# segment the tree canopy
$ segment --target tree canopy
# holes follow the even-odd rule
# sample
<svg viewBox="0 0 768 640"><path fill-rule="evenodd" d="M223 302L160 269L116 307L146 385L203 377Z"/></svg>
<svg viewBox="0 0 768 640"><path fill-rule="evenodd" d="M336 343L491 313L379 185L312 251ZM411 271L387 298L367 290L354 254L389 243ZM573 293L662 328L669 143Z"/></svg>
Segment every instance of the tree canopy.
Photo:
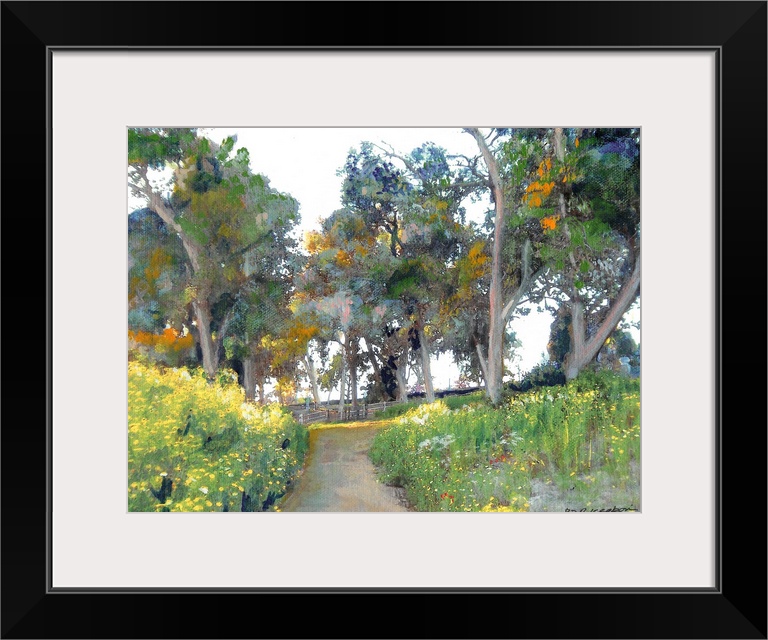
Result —
<svg viewBox="0 0 768 640"><path fill-rule="evenodd" d="M406 399L409 370L416 373L428 399L435 398L431 360L446 353L469 379L481 380L491 402L498 403L510 376L506 367L516 347L515 321L537 304L556 314L547 351L569 380L594 361L607 341L636 352L619 325L640 292L640 135L637 129L556 128L468 128L463 131L478 149L475 154L457 153L426 140L412 149L397 149L386 144L362 141L339 161L339 208L323 213L321 226L298 241L300 203L252 166L250 154L233 136L215 141L192 128L134 128L128 130L128 188L144 205L128 213L128 327L134 349L169 364L199 363L210 380L224 367L236 370L250 400L266 401L265 386L271 380L283 402L289 402L306 379L317 403L320 388L339 387L340 400L357 404L361 376L369 372L368 398ZM484 217L468 216L469 204L490 202Z"/></svg>

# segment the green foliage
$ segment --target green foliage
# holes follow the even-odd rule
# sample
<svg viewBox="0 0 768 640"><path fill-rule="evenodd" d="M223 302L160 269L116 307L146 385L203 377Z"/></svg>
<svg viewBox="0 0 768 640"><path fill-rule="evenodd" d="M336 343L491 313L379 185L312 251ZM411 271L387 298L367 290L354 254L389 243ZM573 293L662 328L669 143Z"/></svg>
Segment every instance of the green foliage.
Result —
<svg viewBox="0 0 768 640"><path fill-rule="evenodd" d="M132 252L131 292L136 310L132 318L144 328L150 315L161 327L169 319L187 324L198 314L211 314L204 320L196 317L200 342L213 343L215 334L225 336L224 353L229 358L241 359L269 352L259 344L283 330L290 315L288 304L293 275L298 266L297 243L291 232L300 219L296 199L272 187L266 177L251 172L248 150L240 149L234 154L235 138L226 138L220 146L205 138L194 136L195 130L158 129L129 131L129 163L135 166L128 176L134 187L147 194L146 167L174 167L172 196L164 204L177 227L171 235L161 223L149 233L146 225L134 232L129 226L129 247L140 247ZM212 376L218 363L218 356L204 364ZM156 264L145 267L148 260L139 249L153 257ZM167 288L175 295L161 298ZM218 353L218 345L212 345L213 352ZM194 302L204 303L193 310ZM153 285L160 281L164 288ZM260 380L265 370L259 369Z"/></svg>
<svg viewBox="0 0 768 640"><path fill-rule="evenodd" d="M209 384L200 369L160 369L153 365L130 362L128 381L128 511L253 511L271 510L301 467L308 448L308 432L277 405L261 407L245 402L243 391L232 372L220 370L216 383Z"/></svg>
<svg viewBox="0 0 768 640"><path fill-rule="evenodd" d="M142 164L154 169L164 168L167 162L177 162L184 158L186 152L195 139L196 129L159 129L155 128L143 129L132 128L128 130L128 164Z"/></svg>
<svg viewBox="0 0 768 640"><path fill-rule="evenodd" d="M205 231L205 223L199 223L197 224L186 217L180 216L175 220L185 234L190 237L196 242L201 245L206 245L209 239Z"/></svg>
<svg viewBox="0 0 768 640"><path fill-rule="evenodd" d="M376 417L383 419L389 419L401 416L416 408L416 407L422 403L418 401L410 401L405 403L401 403L388 407L383 411L378 413Z"/></svg>
<svg viewBox="0 0 768 640"><path fill-rule="evenodd" d="M628 331L615 330L612 337L615 343L616 355L618 357L635 357L639 347L632 336Z"/></svg>
<svg viewBox="0 0 768 640"><path fill-rule="evenodd" d="M419 258L406 258L400 262L387 283L387 297L395 299L403 297L410 299L418 296L421 291L430 284L427 270L423 260Z"/></svg>
<svg viewBox="0 0 768 640"><path fill-rule="evenodd" d="M565 375L562 370L558 362L549 362L536 365L526 374L519 385L510 385L514 391L527 391L535 387L544 387L561 386L566 383Z"/></svg>
<svg viewBox="0 0 768 640"><path fill-rule="evenodd" d="M318 381L320 388L328 392L338 384L341 375L342 363L342 354L338 352L333 355L328 364L327 368L321 369L318 373Z"/></svg>
<svg viewBox="0 0 768 640"><path fill-rule="evenodd" d="M562 364L570 349L571 344L570 329L572 318L566 307L561 307L553 321L550 327L550 337L547 345L547 349L550 361L554 363Z"/></svg>
<svg viewBox="0 0 768 640"><path fill-rule="evenodd" d="M443 401L417 407L405 414L393 425L376 436L371 451L372 460L382 467L384 479L404 486L410 502L420 511L517 511L538 510L539 492L552 485L580 486L580 493L570 494L572 507L590 493L590 486L605 485L626 487L635 507L639 506L639 481L636 470L640 455L639 381L604 373L585 374L558 389L536 390L515 395L496 410L482 402L468 402L452 409Z"/></svg>
<svg viewBox="0 0 768 640"><path fill-rule="evenodd" d="M445 396L441 401L451 410L456 410L468 405L488 405L488 399L482 391L478 391L473 393L459 396Z"/></svg>
<svg viewBox="0 0 768 640"><path fill-rule="evenodd" d="M183 290L181 283L184 277L184 253L178 235L169 232L165 224L147 208L131 212L128 218L128 245L129 261L128 284L128 328L135 331L161 332L169 320L175 327L180 328L187 315L181 302Z"/></svg>

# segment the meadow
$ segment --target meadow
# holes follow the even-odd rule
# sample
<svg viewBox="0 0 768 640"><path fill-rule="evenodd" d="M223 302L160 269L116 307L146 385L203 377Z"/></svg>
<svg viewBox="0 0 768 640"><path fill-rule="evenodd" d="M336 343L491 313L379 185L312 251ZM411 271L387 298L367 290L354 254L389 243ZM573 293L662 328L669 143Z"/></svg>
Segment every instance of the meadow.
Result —
<svg viewBox="0 0 768 640"><path fill-rule="evenodd" d="M499 407L493 407L482 393L441 399L431 403L407 403L393 406L359 426L377 423L382 427L368 451L382 483L404 488L411 509L418 511L490 512L640 510L640 380L608 371L586 371L567 384L508 393ZM247 401L234 373L223 369L215 381L209 382L201 368L167 367L136 360L129 362L128 469L128 511L148 512L275 511L302 470L309 447L309 431L278 403L263 406ZM340 424L316 424L309 428L332 428Z"/></svg>
<svg viewBox="0 0 768 640"><path fill-rule="evenodd" d="M389 416L394 423L375 437L370 453L372 461L381 468L382 481L405 488L413 508L419 511L559 511L640 510L640 381L610 372L586 372L564 386L539 388L509 395L498 409L491 407L481 395L448 399L410 407L394 407Z"/></svg>

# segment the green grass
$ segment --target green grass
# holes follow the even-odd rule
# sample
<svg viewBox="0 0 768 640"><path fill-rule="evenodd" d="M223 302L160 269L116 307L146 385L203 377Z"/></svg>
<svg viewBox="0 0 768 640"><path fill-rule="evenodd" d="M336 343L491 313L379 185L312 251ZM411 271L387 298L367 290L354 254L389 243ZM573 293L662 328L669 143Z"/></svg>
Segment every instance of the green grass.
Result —
<svg viewBox="0 0 768 640"><path fill-rule="evenodd" d="M418 406L396 419L394 425L376 436L371 451L372 461L381 467L384 481L403 486L412 504L420 511L562 511L569 509L640 506L639 481L640 434L639 381L607 373L587 373L563 387L549 387L511 396L498 408L491 408L482 396L456 397Z"/></svg>
<svg viewBox="0 0 768 640"><path fill-rule="evenodd" d="M408 402L394 405L387 408L377 414L378 417L386 419L398 417L403 415L416 408L421 403L416 401L410 401Z"/></svg>

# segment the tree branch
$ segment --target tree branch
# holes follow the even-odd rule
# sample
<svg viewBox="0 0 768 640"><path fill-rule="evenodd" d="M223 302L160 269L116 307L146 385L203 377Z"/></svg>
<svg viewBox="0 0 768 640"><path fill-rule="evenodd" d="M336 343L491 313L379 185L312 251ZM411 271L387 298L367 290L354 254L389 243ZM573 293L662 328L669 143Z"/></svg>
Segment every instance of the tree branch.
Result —
<svg viewBox="0 0 768 640"><path fill-rule="evenodd" d="M485 358L483 355L480 343L477 341L475 341L475 345L476 351L484 380L487 386L488 382L487 363Z"/></svg>
<svg viewBox="0 0 768 640"><path fill-rule="evenodd" d="M389 150L386 149L372 142L372 146L376 147L386 155L390 157L396 158L402 161L406 168L414 174L416 173L416 169L412 163L406 158L398 154L394 150L394 148L387 144Z"/></svg>
<svg viewBox="0 0 768 640"><path fill-rule="evenodd" d="M143 167L137 171L145 183L144 195L149 199L149 206L163 221L167 226L175 231L179 236L195 273L200 271L200 259L201 248L194 242L187 235L176 221L173 210L166 205L160 194L152 190L147 174L147 168Z"/></svg>
<svg viewBox="0 0 768 640"><path fill-rule="evenodd" d="M593 336L586 341L585 346L585 351L589 352L593 351L596 353L618 324L618 323L634 301L640 285L641 266L639 257L638 257L632 274L628 281L623 285L620 291L606 316Z"/></svg>
<svg viewBox="0 0 768 640"><path fill-rule="evenodd" d="M527 238L523 246L522 257L522 267L521 265L522 276L520 284L512 297L502 310L502 321L506 322L509 315L513 309L517 307L521 298L527 291L531 282L531 241Z"/></svg>
<svg viewBox="0 0 768 640"><path fill-rule="evenodd" d="M467 128L463 130L472 135L475 139L481 152L489 171L489 175L492 188L500 194L503 193L503 189L498 166L484 138L477 128Z"/></svg>

